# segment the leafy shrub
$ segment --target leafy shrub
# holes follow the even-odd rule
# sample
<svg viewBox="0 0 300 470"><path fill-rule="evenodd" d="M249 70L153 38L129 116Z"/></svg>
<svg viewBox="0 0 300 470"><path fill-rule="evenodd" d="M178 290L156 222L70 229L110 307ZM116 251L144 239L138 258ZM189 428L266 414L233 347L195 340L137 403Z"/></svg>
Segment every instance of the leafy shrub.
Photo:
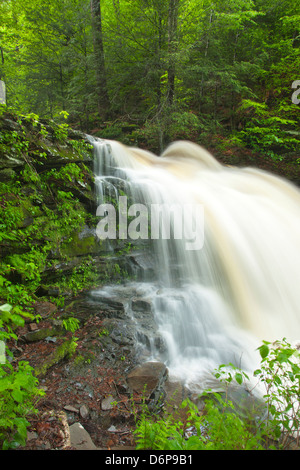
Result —
<svg viewBox="0 0 300 470"><path fill-rule="evenodd" d="M32 367L26 361L20 361L14 368L5 357L9 356L13 356L6 346L6 342L17 337L13 332L14 327L24 325L24 316L29 316L19 308L13 308L10 304L5 304L0 307L0 341L2 345L5 344L5 353L1 356L0 369L0 393L1 397L0 404L0 445L4 450L25 444L29 423L26 418L29 415L36 412L34 404L37 398L45 393L37 387L38 381L34 375Z"/></svg>
<svg viewBox="0 0 300 470"><path fill-rule="evenodd" d="M254 376L259 379L258 385L264 385L266 392L261 400L253 401L256 405L251 414L241 412L237 406L233 404L229 397L229 386L233 383L237 386L249 383L249 377L242 371L236 368L232 364L220 366L215 375L225 386L224 393L219 393L209 390L200 395L205 403L205 412L201 414L195 404L187 400L182 403L182 408L186 409L186 420L178 419L176 413L166 411L159 417L150 412L145 406L136 426L135 435L138 449L167 450L241 450L287 449L292 442L299 447L300 402L299 404L300 371L299 351L283 339L282 342L271 343L265 342L259 349L261 356L261 367L254 372ZM192 433L186 432L192 429Z"/></svg>
<svg viewBox="0 0 300 470"><path fill-rule="evenodd" d="M239 132L239 136L244 143L259 153L263 153L275 160L282 160L282 154L293 151L299 151L300 140L292 131L297 129L297 121L286 118L287 113L285 109L270 111L265 103L259 103L252 100L243 100L240 109L247 119L244 128Z"/></svg>
<svg viewBox="0 0 300 470"><path fill-rule="evenodd" d="M137 449L166 450L241 450L262 449L259 435L254 435L248 422L236 413L233 403L229 399L224 399L220 393L209 393L205 398L205 414L199 414L199 410L195 404L188 400L183 401L181 407L185 409L186 417L184 421L176 419L176 414L172 413L165 413L159 420L151 414L144 411L138 423L135 432L137 445Z"/></svg>
<svg viewBox="0 0 300 470"><path fill-rule="evenodd" d="M265 341L259 349L260 354L262 359L260 368L253 373L265 387L265 392L264 396L266 408L264 418L260 425L269 441L276 438L281 449L288 447L292 437L299 446L300 429L300 403L299 399L300 383L300 351L284 339L280 342L271 343Z"/></svg>
<svg viewBox="0 0 300 470"><path fill-rule="evenodd" d="M2 397L0 403L0 442L4 450L26 444L27 428L30 425L26 418L30 414L36 412L34 405L35 399L39 396L43 394L42 390L37 388L38 381L34 375L32 367L26 362L19 362L16 370L9 364L0 364L0 392Z"/></svg>

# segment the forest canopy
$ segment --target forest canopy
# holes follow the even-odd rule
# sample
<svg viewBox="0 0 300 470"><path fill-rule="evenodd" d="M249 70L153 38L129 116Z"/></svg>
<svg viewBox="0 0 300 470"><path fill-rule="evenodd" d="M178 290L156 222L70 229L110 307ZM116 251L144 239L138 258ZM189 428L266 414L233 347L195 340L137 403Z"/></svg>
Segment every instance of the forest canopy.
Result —
<svg viewBox="0 0 300 470"><path fill-rule="evenodd" d="M203 142L211 135L221 135L223 146L229 142L261 152L275 160L299 151L299 108L297 96L297 82L300 78L300 62L299 9L297 0L230 0L226 2L213 0L0 0L0 78L6 82L7 104L22 113L37 113L43 118L59 119L62 110L68 113L71 126L106 137L119 139L125 128L130 143L137 144L146 141L148 147L161 151L170 140L182 138Z"/></svg>

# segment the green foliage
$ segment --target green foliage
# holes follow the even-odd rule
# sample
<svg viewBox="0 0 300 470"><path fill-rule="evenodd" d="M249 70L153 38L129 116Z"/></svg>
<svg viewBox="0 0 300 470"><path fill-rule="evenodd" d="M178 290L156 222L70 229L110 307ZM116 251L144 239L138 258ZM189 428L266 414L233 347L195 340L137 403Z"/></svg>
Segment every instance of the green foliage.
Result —
<svg viewBox="0 0 300 470"><path fill-rule="evenodd" d="M61 142L68 133L68 125L65 120L87 131L93 130L104 137L124 140L122 124L136 125L143 130L128 138L128 143L135 142L135 137L155 150L161 150L172 138L190 138L197 141L217 132L227 136L239 134L242 113L242 141L249 147L276 159L299 148L291 133L298 124L298 107L291 104L291 84L297 77L299 69L298 5L296 0L281 3L274 0L253 2L253 0L218 2L199 0L181 0L169 2L137 0L133 2L94 2L102 22L96 22L89 2L85 0L54 0L45 6L42 0L15 0L0 3L1 30L0 35L3 55L2 74L6 81L10 103L22 112L24 119L43 135L48 130L36 121L37 114L59 121L55 127L55 137ZM248 100L265 105L264 115L250 115L239 107ZM16 151L23 151L19 142L15 142ZM100 88L105 99L101 102Z"/></svg>
<svg viewBox="0 0 300 470"><path fill-rule="evenodd" d="M105 336L109 336L109 330L105 328L103 328L99 333L99 337L101 338Z"/></svg>
<svg viewBox="0 0 300 470"><path fill-rule="evenodd" d="M99 273L97 269L93 265L90 259L87 259L82 261L79 265L75 266L67 276L62 275L59 281L53 282L51 284L52 287L57 287L65 292L69 292L75 295L81 291L87 288L95 285L99 279Z"/></svg>
<svg viewBox="0 0 300 470"><path fill-rule="evenodd" d="M75 318L71 317L65 319L63 319L62 323L64 328L68 331L72 332L73 334L79 328L80 324L79 320Z"/></svg>
<svg viewBox="0 0 300 470"><path fill-rule="evenodd" d="M0 404L0 444L3 449L15 448L20 445L24 445L27 435L27 428L29 424L26 417L36 411L35 404L38 397L43 395L43 391L38 388L38 381L34 375L34 371L27 362L21 361L14 368L6 359L7 356L13 357L6 344L9 340L17 338L13 331L15 327L24 326L24 317L32 317L17 307L13 308L10 304L5 304L0 306L0 342L5 343L5 352L3 360L0 363L0 393L1 397Z"/></svg>
<svg viewBox="0 0 300 470"><path fill-rule="evenodd" d="M211 393L206 397L205 404L205 415L199 413L197 406L189 400L182 401L181 409L185 411L185 420L179 419L174 412L165 412L162 417L158 419L146 410L138 422L134 433L136 437L137 449L166 450L251 450L262 449L259 436L253 434L248 423L237 414L231 401L223 398L221 394L217 393Z"/></svg>
<svg viewBox="0 0 300 470"><path fill-rule="evenodd" d="M25 319L38 320L31 312L37 299L36 291L48 282L48 273L59 260L67 260L67 255L59 253L64 243L70 242L91 217L84 206L72 195L79 187L90 190L86 180L91 181L91 171L81 162L89 147L80 137L69 144L69 140L64 140L69 128L64 124L53 125L43 124L37 114L33 113L17 116L10 111L5 114L1 130L0 152L20 159L23 168L19 173L12 171L12 177L0 185L0 211L1 215L0 236L2 256L0 262L0 298L4 303L0 309L0 445L3 449L14 448L25 443L30 416L35 413L36 402L42 392L38 387L37 375L44 373L60 359L73 355L78 345L74 336L57 348L56 354L48 358L40 369L33 370L27 362L19 362L14 357L8 345L18 340L17 329L24 326ZM58 287L65 287L64 292L71 291L75 293L94 282L97 274L92 265L92 260L85 258L83 262L75 267L70 275L62 276ZM53 151L60 158L59 149L65 152L68 146L67 158L79 162L61 165L57 171L43 170L46 155ZM79 327L79 322L75 317L63 318L62 324L65 330L74 333ZM48 139L60 139L55 148L50 145ZM57 298L57 305L63 307L64 297ZM6 129L5 118L9 124Z"/></svg>
<svg viewBox="0 0 300 470"><path fill-rule="evenodd" d="M267 436L277 438L280 448L287 448L292 435L299 445L300 431L300 404L299 400L300 380L300 355L299 351L284 339L280 342L271 343L265 341L259 349L262 360L260 368L255 371L254 375L259 378L260 382L264 384L265 390L264 398L266 405L266 411L264 419L261 424L262 429Z"/></svg>
<svg viewBox="0 0 300 470"><path fill-rule="evenodd" d="M137 139L145 139L150 146L155 149L158 148L162 151L166 145L172 141L181 139L190 140L196 140L199 132L204 127L195 113L189 112L179 111L175 108L171 109L166 107L163 113L159 113L150 120L146 122L142 130L137 133Z"/></svg>
<svg viewBox="0 0 300 470"><path fill-rule="evenodd" d="M77 164L73 163L70 163L64 166L58 171L55 169L50 170L47 174L48 179L50 177L56 179L56 180L60 180L72 182L77 181L83 181L83 177L82 170ZM63 192L60 192L59 195L64 196Z"/></svg>
<svg viewBox="0 0 300 470"><path fill-rule="evenodd" d="M17 370L14 370L12 366L8 364L4 365L0 364L0 390L1 394L0 409L0 442L4 450L11 448L15 448L20 445L24 445L27 437L27 428L29 424L26 417L36 412L35 403L38 397L43 395L43 391L37 388L38 381L34 375L34 371L27 362L18 362Z"/></svg>
<svg viewBox="0 0 300 470"><path fill-rule="evenodd" d="M242 412L230 399L230 388L233 383L240 386L249 383L248 375L231 364L220 366L215 375L225 386L224 393L205 391L201 396L205 404L204 413L199 411L196 405L186 399L182 404L182 408L185 412L186 419L179 419L176 412L165 410L161 417L150 412L145 404L141 415L137 421L135 433L137 445L137 449L168 450L249 450L280 449L288 448L292 438L299 447L299 435L300 405L299 400L300 378L300 370L299 351L284 340L271 344L265 341L259 349L261 356L261 367L254 372L254 377L259 377L259 384L265 386L266 392L263 396L263 402L258 401L251 414Z"/></svg>
<svg viewBox="0 0 300 470"><path fill-rule="evenodd" d="M45 270L51 268L54 262L48 257L55 252L61 258L67 259L68 253L62 250L74 237L83 226L87 224L90 216L86 209L72 193L79 189L83 191L91 191L89 184L92 180L91 171L81 160L90 150L90 145L82 140L60 140L59 146L51 147L47 139L64 138L69 130L68 124L43 124L36 113L18 116L9 110L5 117L11 123L8 130L1 131L4 137L1 143L4 154L13 154L26 162L17 178L16 174L9 182L1 184L0 193L0 241L4 249L0 264L1 271L0 282L0 298L13 305L31 306L35 300L35 294L42 282ZM95 274L87 265L78 266L68 285L68 279L62 280L67 289L77 292L95 278ZM50 152L56 153L60 158L59 147L63 146L63 159L68 146L67 158L75 159L77 163L68 163L56 169L41 171L46 155ZM47 152L40 152L44 147Z"/></svg>
<svg viewBox="0 0 300 470"><path fill-rule="evenodd" d="M249 146L258 152L269 156L275 160L283 158L280 156L285 152L292 151L297 152L300 148L300 139L290 131L297 128L297 120L293 119L287 119L287 107L281 108L280 113L282 116L275 114L275 111L270 110L265 103L259 103L252 100L244 100L239 108L242 113L247 112L247 116L245 125L243 129L239 134L245 144Z"/></svg>
<svg viewBox="0 0 300 470"><path fill-rule="evenodd" d="M16 306L14 308L9 304L4 304L0 306L0 341L5 341L11 338L17 339L16 335L13 332L16 327L24 326L25 317L30 319L33 318L31 314L22 310L20 307Z"/></svg>

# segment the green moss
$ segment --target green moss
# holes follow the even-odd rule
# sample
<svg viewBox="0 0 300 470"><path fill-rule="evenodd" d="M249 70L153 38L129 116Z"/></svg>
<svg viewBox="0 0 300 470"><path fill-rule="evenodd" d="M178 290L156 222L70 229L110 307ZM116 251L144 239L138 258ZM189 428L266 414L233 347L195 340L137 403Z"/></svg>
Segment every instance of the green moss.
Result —
<svg viewBox="0 0 300 470"><path fill-rule="evenodd" d="M63 329L58 327L54 328L52 327L48 327L50 328L42 328L35 331L30 332L26 334L26 341L30 342L34 342L44 340L45 338L52 337L58 335L62 333Z"/></svg>
<svg viewBox="0 0 300 470"><path fill-rule="evenodd" d="M101 246L101 242L94 236L80 237L80 234L76 231L67 242L62 243L61 248L61 254L64 256L74 256L74 257L78 256L94 254L99 253Z"/></svg>
<svg viewBox="0 0 300 470"><path fill-rule="evenodd" d="M77 347L76 338L71 338L73 339L68 340L63 343L58 347L57 347L53 353L49 355L47 359L43 361L43 365L37 368L36 368L35 372L37 376L44 376L50 368L64 359L70 358L75 352Z"/></svg>

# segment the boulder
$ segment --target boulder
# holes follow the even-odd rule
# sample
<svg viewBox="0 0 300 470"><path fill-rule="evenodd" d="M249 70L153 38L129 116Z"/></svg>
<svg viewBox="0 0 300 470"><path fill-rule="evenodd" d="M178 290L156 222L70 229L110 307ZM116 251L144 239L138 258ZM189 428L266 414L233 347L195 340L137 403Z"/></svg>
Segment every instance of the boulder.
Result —
<svg viewBox="0 0 300 470"><path fill-rule="evenodd" d="M142 393L149 397L161 388L168 375L168 370L164 363L158 362L147 362L136 367L129 373L127 377L127 381L129 388L133 392Z"/></svg>
<svg viewBox="0 0 300 470"><path fill-rule="evenodd" d="M73 447L77 449L78 450L95 450L97 449L90 436L88 433L81 424L82 423L77 422L70 426L69 430L70 432L71 447Z"/></svg>

